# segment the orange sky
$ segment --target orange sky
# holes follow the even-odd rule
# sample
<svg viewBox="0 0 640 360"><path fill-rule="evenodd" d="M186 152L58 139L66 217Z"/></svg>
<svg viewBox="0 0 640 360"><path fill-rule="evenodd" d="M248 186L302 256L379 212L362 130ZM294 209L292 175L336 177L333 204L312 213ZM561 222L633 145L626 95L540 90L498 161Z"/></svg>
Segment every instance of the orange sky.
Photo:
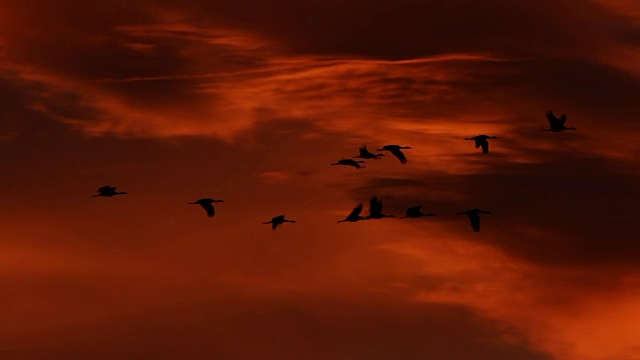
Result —
<svg viewBox="0 0 640 360"><path fill-rule="evenodd" d="M3 0L0 9L0 225L0 359L493 359L640 360L640 252L636 232L640 149L640 5L630 0L512 2L507 0L397 1L112 1L99 4L70 0L56 2ZM401 216L407 207L421 204L434 218L335 223L375 194L384 201L385 212ZM341 158L355 155L363 143L373 150L386 144L411 145L405 167L389 155L358 170L328 165ZM548 133L544 113L565 113L576 132ZM476 207L494 212L482 217L482 232L471 232L467 219L454 213ZM202 197L225 199L212 220L189 202ZM482 134L496 135L486 156L462 138ZM110 184L130 194L112 198L92 198L96 188ZM299 221L274 231L260 223L280 214Z"/></svg>

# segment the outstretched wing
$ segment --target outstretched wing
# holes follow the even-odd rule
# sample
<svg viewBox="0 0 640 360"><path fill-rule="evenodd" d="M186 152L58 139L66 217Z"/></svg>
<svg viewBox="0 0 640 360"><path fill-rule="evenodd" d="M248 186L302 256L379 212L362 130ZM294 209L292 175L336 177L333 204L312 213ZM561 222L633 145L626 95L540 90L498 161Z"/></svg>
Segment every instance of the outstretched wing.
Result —
<svg viewBox="0 0 640 360"><path fill-rule="evenodd" d="M561 119L558 119L552 112L548 112L546 115L548 121L551 128L553 128L555 127L560 123Z"/></svg>
<svg viewBox="0 0 640 360"><path fill-rule="evenodd" d="M485 139L484 139L479 142L481 147L482 147L482 152L484 153L488 153L489 151L489 142Z"/></svg>
<svg viewBox="0 0 640 360"><path fill-rule="evenodd" d="M375 196L370 199L369 215L371 217L378 217L382 215L382 209L383 205L381 201L378 200L376 196Z"/></svg>
<svg viewBox="0 0 640 360"><path fill-rule="evenodd" d="M116 187L110 186L103 186L98 189L98 192L103 193L111 192L115 191Z"/></svg>
<svg viewBox="0 0 640 360"><path fill-rule="evenodd" d="M361 203L355 207L347 217L348 218L356 218L359 216L363 209L363 204Z"/></svg>
<svg viewBox="0 0 640 360"><path fill-rule="evenodd" d="M564 125L566 121L567 117L566 118L566 114L563 114L558 120L558 121L560 125Z"/></svg>
<svg viewBox="0 0 640 360"><path fill-rule="evenodd" d="M404 154L397 148L393 148L389 151L400 160L401 164L406 164L407 162L407 160Z"/></svg>
<svg viewBox="0 0 640 360"><path fill-rule="evenodd" d="M480 216L476 213L468 213L467 215L469 219L474 232L479 232L480 230Z"/></svg>
<svg viewBox="0 0 640 360"><path fill-rule="evenodd" d="M208 203L201 202L203 203L199 203L206 212L208 217L212 217L215 215L215 211L213 206L212 204L207 202Z"/></svg>
<svg viewBox="0 0 640 360"><path fill-rule="evenodd" d="M413 217L420 216L421 212L421 210L420 212L422 206L420 205L421 206L416 206L408 208L406 212L406 216L409 217Z"/></svg>

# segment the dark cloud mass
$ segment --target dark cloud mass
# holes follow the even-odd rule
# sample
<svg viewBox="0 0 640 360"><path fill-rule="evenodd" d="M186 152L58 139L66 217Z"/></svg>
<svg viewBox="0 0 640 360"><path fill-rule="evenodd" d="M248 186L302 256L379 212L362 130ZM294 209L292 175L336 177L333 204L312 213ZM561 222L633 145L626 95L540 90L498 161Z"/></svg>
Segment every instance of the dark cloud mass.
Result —
<svg viewBox="0 0 640 360"><path fill-rule="evenodd" d="M198 357L204 354L211 354L221 359L247 359L267 357L325 359L350 359L354 358L381 359L400 357L407 359L438 358L467 358L472 354L477 359L514 358L525 360L549 359L548 355L531 350L519 339L519 335L508 330L504 334L490 329L496 325L476 318L462 308L441 305L411 304L404 308L380 304L355 308L348 302L309 301L303 297L258 303L228 299L208 304L220 310L193 311L187 306L174 306L131 319L95 319L103 325L98 329L90 324L68 325L63 332L53 337L39 349L20 343L3 346L2 356L7 359L30 358L37 359L93 357L100 359L135 356L170 358L177 357ZM514 339L504 344L496 338L509 335ZM458 332L457 339L447 336L448 331ZM97 355L94 349L102 349ZM82 342L77 338L82 333Z"/></svg>
<svg viewBox="0 0 640 360"><path fill-rule="evenodd" d="M356 189L361 198L373 193L384 194L397 212L414 204L423 203L430 209L439 209L443 221L449 221L451 225L460 227L459 231L469 231L453 214L470 208L488 208L495 213L485 221L497 229L487 229L492 235L487 238L483 237L476 240L497 246L528 260L561 267L581 265L592 263L607 264L633 264L639 255L636 237L635 209L640 193L637 186L638 176L617 173L615 165L594 159L577 159L566 153L558 152L560 160L541 164L495 164L489 173L465 174L456 175L428 172L415 174L413 178L374 178ZM555 235L551 237L540 237L539 233L530 233L529 229L537 229ZM562 244L558 244L558 238L562 238Z"/></svg>
<svg viewBox="0 0 640 360"><path fill-rule="evenodd" d="M505 0L354 1L274 0L56 2L6 0L0 8L0 292L0 357L8 359L138 358L299 359L550 359L573 360L638 359L639 273L635 207L639 200L640 7L635 1L615 0L513 2ZM376 195L384 202L384 213L400 216L411 206L421 205L436 217L338 223L354 206ZM353 154L365 143L372 151L386 144L410 145L405 166L388 154L359 170L328 165ZM546 111L565 115L576 131L547 132ZM207 197L225 200L211 219L186 202ZM454 214L474 207L493 211L482 215L481 232L473 232L466 217ZM496 135L486 155L463 138L481 134ZM261 223L281 213L299 222L273 230ZM92 198L98 186L115 185L127 196Z"/></svg>

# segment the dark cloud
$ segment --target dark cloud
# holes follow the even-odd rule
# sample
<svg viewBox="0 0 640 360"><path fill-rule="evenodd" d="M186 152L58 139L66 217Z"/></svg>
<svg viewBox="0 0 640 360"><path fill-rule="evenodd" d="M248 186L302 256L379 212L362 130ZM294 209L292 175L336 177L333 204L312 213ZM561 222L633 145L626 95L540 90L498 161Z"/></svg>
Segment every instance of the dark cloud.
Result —
<svg viewBox="0 0 640 360"><path fill-rule="evenodd" d="M16 333L6 336L0 353L4 359L61 359L90 357L96 359L109 359L132 356L141 358L214 357L218 359L293 358L320 359L422 359L426 357L437 359L510 359L535 360L550 359L549 355L530 349L517 332L501 324L480 319L462 307L415 303L398 306L374 302L363 305L340 301L312 300L299 297L286 300L263 299L259 302L244 300L186 303L128 318L100 316L87 323L69 324L56 334L45 332Z"/></svg>
<svg viewBox="0 0 640 360"><path fill-rule="evenodd" d="M353 1L346 4L339 1L314 1L302 3L288 0L273 1L262 3L246 0L241 2L223 1L212 3L198 3L198 7L208 9L203 14L211 15L231 26L245 27L283 41L291 46L296 52L335 54L356 54L368 56L391 58L410 58L457 51L485 51L490 50L527 52L563 46L572 48L590 46L589 38L585 37L584 28L597 28L606 33L614 31L619 22L627 23L626 19L611 13L593 3L585 3L578 7L568 1L542 1L524 4L502 1L487 2L474 0L444 1L420 1L408 0L391 3L359 1ZM266 12L273 16L260 16Z"/></svg>
<svg viewBox="0 0 640 360"><path fill-rule="evenodd" d="M449 222L452 230L460 233L469 232L465 219L455 218L455 212L477 207L493 211L491 215L484 216L482 236L466 236L471 240L491 244L530 261L558 266L625 264L633 264L640 254L636 239L635 209L640 193L637 186L638 176L616 172L616 165L609 160L577 158L567 153L555 153L551 156L559 160L533 164L502 163L489 159L493 163L482 173L455 175L430 172L413 175L407 178L374 178L356 189L360 200L375 193L385 198L387 207L396 213L402 212L406 207L422 204L431 212L441 215L437 220Z"/></svg>

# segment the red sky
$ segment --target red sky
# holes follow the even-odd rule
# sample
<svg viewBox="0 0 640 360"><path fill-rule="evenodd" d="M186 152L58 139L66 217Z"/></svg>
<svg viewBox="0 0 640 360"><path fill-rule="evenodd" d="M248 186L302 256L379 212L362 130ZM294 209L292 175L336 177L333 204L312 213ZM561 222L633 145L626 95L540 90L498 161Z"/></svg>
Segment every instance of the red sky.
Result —
<svg viewBox="0 0 640 360"><path fill-rule="evenodd" d="M523 359L599 360L640 359L640 247L636 236L640 148L640 5L631 0L513 2L505 0L353 1L234 0L200 1L23 1L3 0L0 9L0 293L0 358L5 359ZM384 201L385 212L401 216L407 207L421 204L437 217L336 224L357 204L376 195ZM389 155L358 170L328 165L341 158L353 156L364 143L372 150L387 144L411 145L405 167ZM576 132L548 133L544 113L566 113ZM472 233L466 218L454 214L476 206L494 213L482 217L482 232ZM189 202L202 197L225 199L212 220ZM462 138L482 134L496 135L486 156ZM112 198L91 198L98 187L111 184L130 194ZM299 222L272 231L262 222L282 213Z"/></svg>

